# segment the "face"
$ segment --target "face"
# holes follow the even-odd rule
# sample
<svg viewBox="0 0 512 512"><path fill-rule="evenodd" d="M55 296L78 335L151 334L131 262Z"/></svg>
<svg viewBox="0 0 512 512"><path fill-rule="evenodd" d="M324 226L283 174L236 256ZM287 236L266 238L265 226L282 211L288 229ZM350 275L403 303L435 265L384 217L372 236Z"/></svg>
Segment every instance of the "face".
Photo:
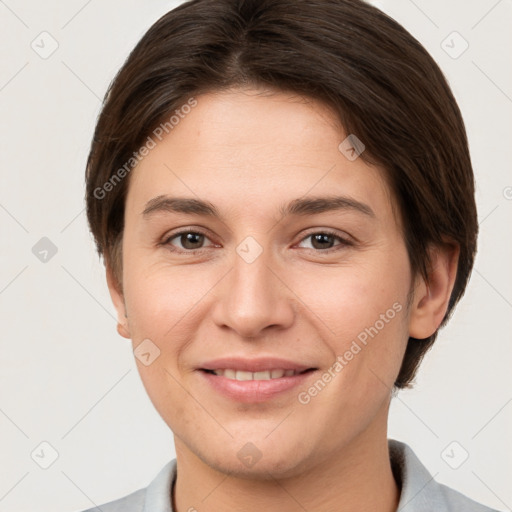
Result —
<svg viewBox="0 0 512 512"><path fill-rule="evenodd" d="M389 398L415 319L406 305L412 278L406 249L382 170L337 148L346 136L327 107L283 93L264 94L249 89L197 96L197 103L132 171L126 205L123 244L123 294L110 286L125 336L132 338L141 379L156 409L175 434L177 453L194 456L221 471L265 477L266 473L292 475L313 464L320 464L363 439L385 436Z"/></svg>

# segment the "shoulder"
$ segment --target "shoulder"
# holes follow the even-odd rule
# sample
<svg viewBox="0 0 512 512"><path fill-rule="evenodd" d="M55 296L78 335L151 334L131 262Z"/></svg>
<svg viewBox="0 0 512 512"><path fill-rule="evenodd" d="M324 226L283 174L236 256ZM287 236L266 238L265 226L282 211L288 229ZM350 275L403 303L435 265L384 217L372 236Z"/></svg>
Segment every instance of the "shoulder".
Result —
<svg viewBox="0 0 512 512"><path fill-rule="evenodd" d="M401 481L401 494L398 509L402 512L429 512L433 510L440 512L462 511L467 512L497 512L497 511L474 501L461 493L443 484L437 482L407 444L393 440L389 440L389 448L391 464L396 478Z"/></svg>
<svg viewBox="0 0 512 512"><path fill-rule="evenodd" d="M171 495L171 490L176 478L176 459L172 459L163 467L149 484L149 485L121 498L88 509L81 512L172 512Z"/></svg>
<svg viewBox="0 0 512 512"><path fill-rule="evenodd" d="M498 512L471 499L457 491L440 483L435 482L435 486L437 487L437 492L441 497L441 501L449 505L450 510L463 510L466 512Z"/></svg>
<svg viewBox="0 0 512 512"><path fill-rule="evenodd" d="M146 493L146 488L142 488L124 497L86 510L81 512L143 512L144 510L145 497Z"/></svg>

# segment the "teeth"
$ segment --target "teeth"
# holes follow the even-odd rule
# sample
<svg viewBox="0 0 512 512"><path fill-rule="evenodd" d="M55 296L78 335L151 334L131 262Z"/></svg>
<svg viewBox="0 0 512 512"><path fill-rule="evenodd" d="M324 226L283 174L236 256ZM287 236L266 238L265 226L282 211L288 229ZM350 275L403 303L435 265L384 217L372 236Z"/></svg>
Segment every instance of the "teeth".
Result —
<svg viewBox="0 0 512 512"><path fill-rule="evenodd" d="M236 371L236 374L235 379L241 381L253 380L253 373L245 371Z"/></svg>
<svg viewBox="0 0 512 512"><path fill-rule="evenodd" d="M231 379L235 379L236 377L236 371L231 369L227 369L223 371L224 376ZM218 374L216 371L215 373L218 375Z"/></svg>
<svg viewBox="0 0 512 512"><path fill-rule="evenodd" d="M293 370L275 369L264 371L252 372L229 369L221 369L217 370L214 370L214 374L218 376L223 376L227 378L240 381L255 380L269 380L279 378L292 376L298 373L300 373Z"/></svg>
<svg viewBox="0 0 512 512"><path fill-rule="evenodd" d="M271 378L271 372L267 371L261 371L257 372L254 372L252 375L253 380L270 380Z"/></svg>

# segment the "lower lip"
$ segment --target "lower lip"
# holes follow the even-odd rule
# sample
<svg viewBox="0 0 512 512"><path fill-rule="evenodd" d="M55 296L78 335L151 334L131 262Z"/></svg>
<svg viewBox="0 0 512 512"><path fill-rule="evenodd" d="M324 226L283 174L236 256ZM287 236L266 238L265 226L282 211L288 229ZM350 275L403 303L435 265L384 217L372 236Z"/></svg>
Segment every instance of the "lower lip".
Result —
<svg viewBox="0 0 512 512"><path fill-rule="evenodd" d="M292 390L302 384L313 375L316 371L311 371L287 377L278 378L267 380L254 380L240 381L220 376L200 370L200 373L216 391L232 399L240 402L253 403L265 402L284 392Z"/></svg>

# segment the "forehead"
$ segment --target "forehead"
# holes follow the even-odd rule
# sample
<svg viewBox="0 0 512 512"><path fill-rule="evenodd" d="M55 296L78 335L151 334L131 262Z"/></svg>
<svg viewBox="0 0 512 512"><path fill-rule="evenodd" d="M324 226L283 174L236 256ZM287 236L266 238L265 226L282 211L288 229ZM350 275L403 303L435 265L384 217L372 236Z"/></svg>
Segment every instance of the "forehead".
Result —
<svg viewBox="0 0 512 512"><path fill-rule="evenodd" d="M218 209L238 214L264 215L273 208L277 208L287 201L306 196L344 195L360 202L370 203L372 209L385 213L390 207L391 195L381 168L369 165L361 158L351 159L338 147L347 137L336 115L321 102L282 92L270 93L251 88L204 94L196 97L197 104L180 117L160 140L153 136L156 144L132 172L126 208L135 208L140 214L149 200L164 194L203 198L216 205ZM258 205L259 209L249 210L248 205Z"/></svg>

